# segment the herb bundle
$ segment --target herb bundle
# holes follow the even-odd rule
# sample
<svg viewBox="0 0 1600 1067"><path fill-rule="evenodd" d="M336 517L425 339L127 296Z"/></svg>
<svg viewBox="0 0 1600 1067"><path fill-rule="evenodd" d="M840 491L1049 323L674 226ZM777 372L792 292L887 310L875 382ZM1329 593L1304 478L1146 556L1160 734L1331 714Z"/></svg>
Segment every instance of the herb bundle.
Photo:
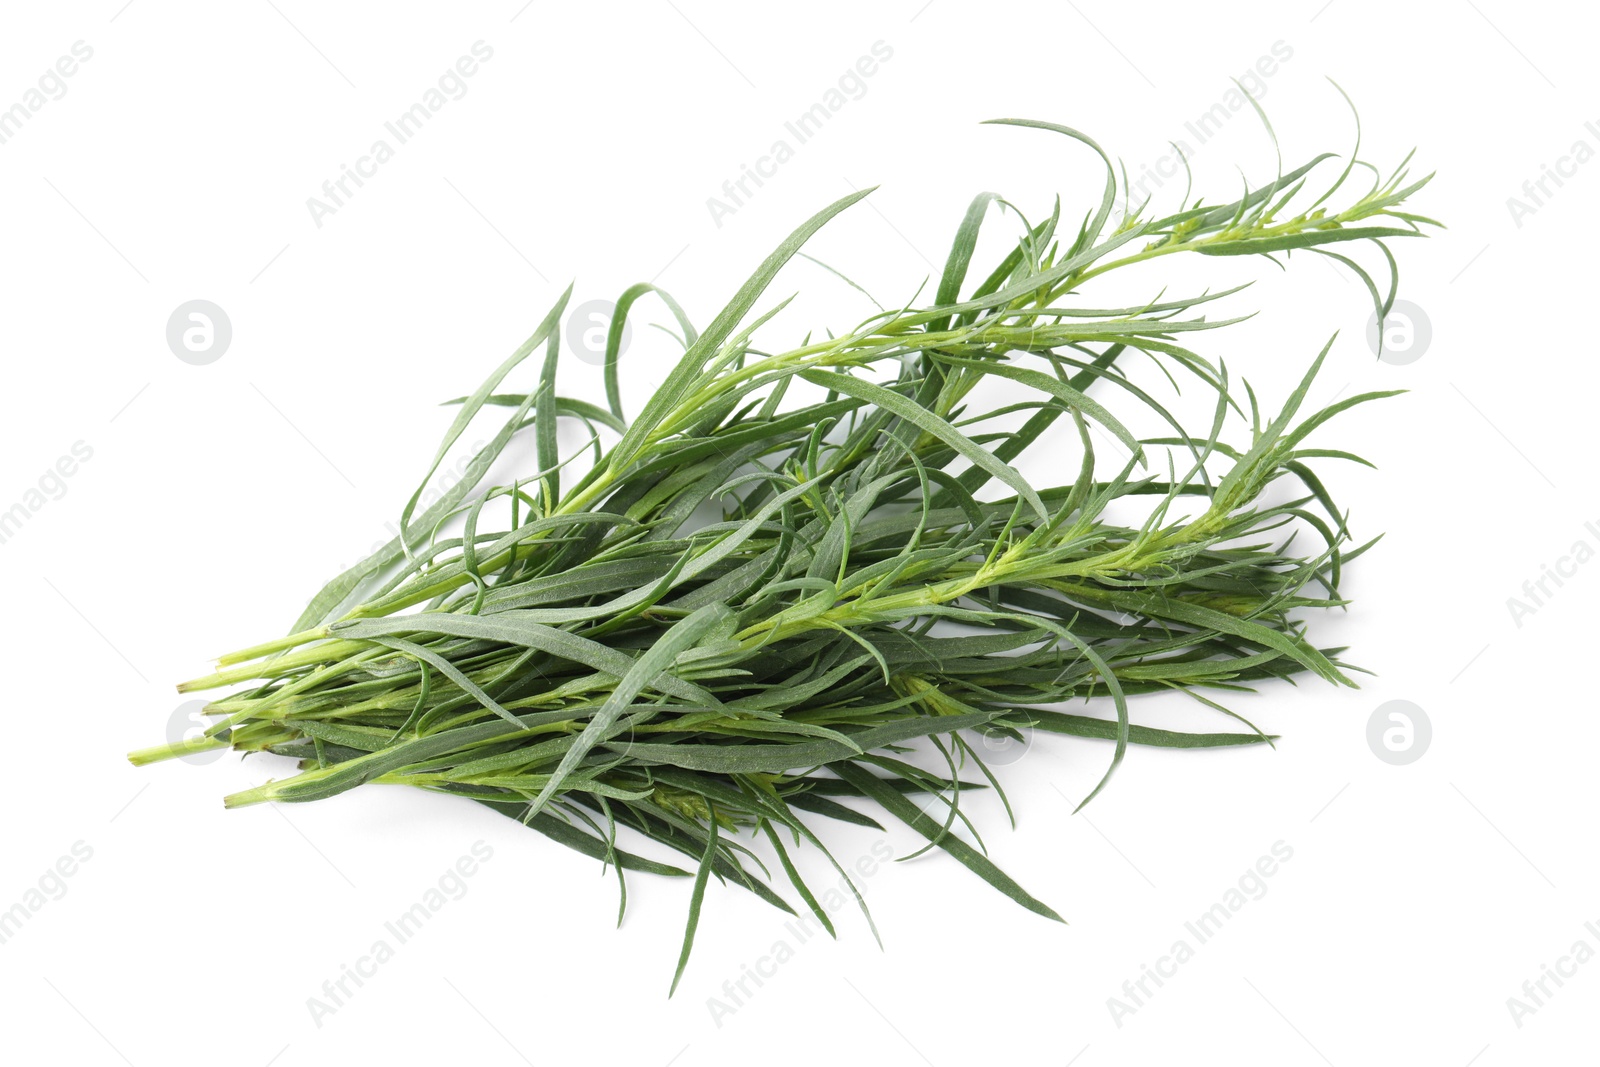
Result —
<svg viewBox="0 0 1600 1067"><path fill-rule="evenodd" d="M1338 606L1341 568L1368 546L1352 548L1344 517L1308 463L1360 458L1305 441L1338 413L1388 393L1355 395L1307 416L1300 411L1327 347L1274 416L1186 339L1238 319L1207 320L1204 307L1237 289L1112 308L1086 307L1084 288L1097 276L1185 251L1210 256L1322 253L1359 275L1382 316L1399 280L1387 238L1417 235L1432 221L1402 209L1427 178L1407 184L1405 162L1388 178L1354 156L1311 204L1307 182L1328 154L1218 206L1187 203L1163 218L1134 206L1113 226L1117 170L1088 136L1045 122L1001 120L1074 137L1105 163L1105 193L1076 229L1064 229L1060 203L969 289L972 256L995 194L981 194L964 215L932 300L882 311L843 333L774 354L755 348L752 334L788 302L753 315L774 276L824 224L871 191L852 194L816 214L776 249L703 332L668 294L644 283L622 293L607 336L605 408L555 392L565 293L531 336L459 405L428 478L476 417L496 405L513 410L445 496L419 512L420 488L403 509L397 538L323 588L287 636L222 657L217 672L180 685L183 692L242 686L207 706L217 721L200 737L131 754L137 764L222 746L299 758L299 773L226 798L227 805L319 800L371 782L410 785L482 802L613 868L687 877L691 872L624 848L629 833L689 857L695 883L675 985L689 954L708 877L716 874L789 911L749 840L758 834L807 909L834 930L788 853L805 842L828 854L813 825L821 818L877 827L876 814L900 820L1026 909L1059 918L957 834L963 791L1002 785L982 759L982 740L1036 730L1114 742L1098 794L1131 745L1196 748L1270 742L1247 722L1220 733L1181 733L1132 722L1131 696L1177 690L1239 721L1212 697L1305 672L1348 685L1339 650L1312 645L1296 610ZM684 355L635 419L623 417L617 360L626 316L648 294L660 299L681 327ZM1137 357L1207 391L1210 421L1186 427L1126 372ZM510 442L531 437L536 468L510 484L473 492ZM1027 449L1056 448L1070 481L1035 487L1012 465ZM1389 270L1387 291L1333 244L1376 243ZM974 389L992 377L1024 399L992 410L971 410ZM542 350L542 368L531 391L501 392L508 375ZM587 428L588 445L566 457L557 449L559 419ZM1113 410L1138 411L1171 431L1139 439ZM1116 438L1132 457L1103 471L1095 437ZM1106 698L1114 718L1067 713L1061 704ZM1369 191L1332 201L1369 171Z"/></svg>

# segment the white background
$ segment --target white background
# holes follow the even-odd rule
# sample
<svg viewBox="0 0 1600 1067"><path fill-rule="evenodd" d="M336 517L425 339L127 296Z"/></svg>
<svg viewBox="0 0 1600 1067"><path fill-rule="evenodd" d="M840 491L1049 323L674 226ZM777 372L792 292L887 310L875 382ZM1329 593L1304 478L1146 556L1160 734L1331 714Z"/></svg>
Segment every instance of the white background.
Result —
<svg viewBox="0 0 1600 1067"><path fill-rule="evenodd" d="M0 32L0 108L16 103L79 40L94 54L0 150L0 347L5 363L0 509L21 501L78 441L94 453L1 549L8 724L0 910L21 901L78 841L93 853L0 949L1 1040L12 1062L322 1064L347 1057L638 1064L956 1063L1570 1063L1591 1060L1600 962L1584 966L1518 1027L1506 1002L1600 923L1591 762L1600 737L1588 688L1599 564L1585 564L1518 626L1506 603L1581 540L1600 549L1593 472L1592 212L1600 164L1584 165L1518 226L1506 202L1581 141L1600 148L1592 20L1579 6L1463 2L1191 4L732 3L340 5L110 0L6 7ZM1427 311L1432 345L1405 367L1376 362L1361 336L1371 308L1360 285L1320 260L1163 263L1122 295L1261 279L1226 308L1262 316L1200 342L1276 404L1329 334L1342 331L1312 402L1376 387L1412 392L1346 417L1324 442L1364 452L1380 470L1328 469L1358 536L1388 535L1348 576L1351 612L1314 620L1314 634L1375 673L1360 690L1277 685L1234 705L1283 740L1276 751L1133 752L1108 791L1080 816L1069 814L1109 757L1102 742L1041 740L1006 772L1019 829L988 798L973 803L995 860L1070 921L1063 927L1024 913L940 854L880 870L865 885L886 949L844 911L839 942L809 941L734 1013L715 1020L707 1002L788 934L782 916L739 891L712 886L693 960L675 999L665 998L689 892L683 882L635 876L627 924L615 931L615 884L593 864L494 814L438 797L376 787L308 806L224 811L218 798L287 768L269 760L130 768L123 752L165 739L180 679L206 671L210 655L280 633L321 582L385 537L449 418L437 402L469 390L528 333L571 278L581 302L654 276L703 324L784 233L854 185L882 188L827 229L812 250L888 300L905 300L940 261L970 196L994 188L1038 219L1060 191L1071 220L1092 206L1102 180L1088 152L1048 133L976 125L1008 114L1064 122L1095 135L1136 174L1280 41L1293 52L1263 84L1287 164L1350 146L1353 125L1331 75L1361 108L1365 157L1390 168L1415 144L1418 173L1440 172L1415 205L1451 227L1428 241L1397 242L1403 295ZM479 840L494 851L466 888L320 1027L306 1005ZM319 228L305 205L481 39L494 55L395 157ZM827 126L719 227L705 204L881 40L893 53ZM1255 899L1120 1026L1107 1005L1279 840L1294 851ZM1247 112L1194 153L1198 190L1216 202L1273 173L1272 145ZM768 295L805 291L786 339L863 316L862 300L809 263L796 263ZM227 310L234 340L214 365L180 363L163 336L172 309L200 297ZM1388 699L1415 701L1434 725L1424 758L1397 768L1368 751L1367 718ZM643 304L624 378L635 410L671 351ZM597 372L567 357L563 393L599 399ZM1143 704L1145 722L1217 725L1174 704ZM839 857L866 856L880 835L839 828Z"/></svg>

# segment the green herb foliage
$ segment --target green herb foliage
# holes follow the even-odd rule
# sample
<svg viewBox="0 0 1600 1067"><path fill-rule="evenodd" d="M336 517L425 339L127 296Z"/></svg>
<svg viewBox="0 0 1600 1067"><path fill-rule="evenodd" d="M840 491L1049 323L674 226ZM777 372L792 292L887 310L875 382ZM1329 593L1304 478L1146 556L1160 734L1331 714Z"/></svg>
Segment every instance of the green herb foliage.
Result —
<svg viewBox="0 0 1600 1067"><path fill-rule="evenodd" d="M1022 906L1049 918L1059 917L957 834L963 791L1001 785L981 759L981 735L1016 738L1032 730L1114 742L1098 795L1132 744L1187 749L1271 742L1216 699L1305 672L1346 685L1350 668L1306 636L1302 610L1338 606L1341 568L1361 552L1310 461L1360 459L1306 440L1334 415L1387 393L1349 396L1318 412L1302 409L1326 348L1274 415L1190 345L1192 336L1239 320L1205 318L1203 306L1236 290L1095 310L1083 302L1093 278L1171 255L1327 254L1362 278L1381 316L1393 301L1398 274L1386 242L1436 224L1403 208L1427 179L1407 183L1405 163L1387 178L1354 156L1310 206L1307 184L1331 157L1321 156L1226 204L1187 203L1162 218L1133 205L1113 227L1117 170L1088 136L1046 122L1000 120L1068 136L1105 162L1105 193L1074 229L1056 208L976 282L970 261L996 195L979 195L961 221L932 301L882 311L843 333L774 354L754 348L752 333L784 304L755 313L773 278L820 228L871 191L856 192L816 214L777 248L702 332L668 295L643 284L623 293L608 336L605 408L555 392L564 293L533 335L458 407L433 468L488 408L512 410L448 494L420 512L421 488L403 508L400 536L321 590L288 636L232 654L183 692L244 685L208 705L216 721L203 737L132 754L136 764L218 746L299 757L300 773L226 798L227 805L318 800L372 781L470 797L614 868L686 877L690 871L626 850L647 839L682 854L696 873L678 984L711 874L790 910L747 840L764 839L805 908L834 929L788 853L803 843L828 853L814 826L820 818L876 827L883 815L904 823ZM636 301L653 294L674 314L685 353L636 417L624 416L616 377L623 323ZM1182 733L1133 723L1130 697L1177 690L1234 719L1226 733ZM1186 427L1126 373L1140 357L1215 397L1206 425ZM512 484L472 492L512 439L532 436L537 468ZM1066 458L1070 482L1035 487L1012 463L1040 446ZM968 408L973 390L992 376L1026 399L993 411ZM1388 270L1385 287L1333 244L1376 243ZM588 447L561 457L555 427L564 418L588 429ZM530 392L496 392L520 365L537 357L540 373ZM1138 439L1115 411L1157 418L1171 434ZM1117 439L1133 458L1106 470L1095 439ZM1109 703L1109 718L1059 711L1078 699ZM1133 505L1142 521L1112 520Z"/></svg>

